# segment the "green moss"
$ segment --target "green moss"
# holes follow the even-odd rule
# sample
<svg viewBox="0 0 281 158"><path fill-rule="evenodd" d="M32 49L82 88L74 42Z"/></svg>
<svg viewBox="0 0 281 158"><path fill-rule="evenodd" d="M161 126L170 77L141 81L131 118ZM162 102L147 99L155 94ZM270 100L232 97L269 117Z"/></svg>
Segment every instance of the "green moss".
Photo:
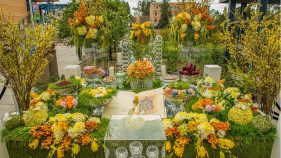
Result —
<svg viewBox="0 0 281 158"><path fill-rule="evenodd" d="M4 124L5 128L9 129L7 130L12 130L18 127L24 126L25 123L24 122L23 118L19 115L13 114L15 115L10 115L8 119Z"/></svg>

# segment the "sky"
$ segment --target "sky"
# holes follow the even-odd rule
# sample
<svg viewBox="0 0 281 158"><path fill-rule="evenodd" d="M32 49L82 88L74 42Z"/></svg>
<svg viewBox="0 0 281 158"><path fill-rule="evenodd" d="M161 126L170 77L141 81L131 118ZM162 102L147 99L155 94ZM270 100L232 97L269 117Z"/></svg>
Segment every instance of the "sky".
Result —
<svg viewBox="0 0 281 158"><path fill-rule="evenodd" d="M218 11L222 13L224 9L224 7L228 6L228 4L219 4L219 0L213 0L215 1L211 4L210 9L220 10ZM134 12L132 9L133 8L137 6L137 2L140 0L125 0L123 1L129 2L131 9L131 13L132 15ZM72 1L70 0L60 0L60 2L65 3ZM176 0L170 0L170 2L176 2ZM156 0L156 2L161 2L161 0Z"/></svg>

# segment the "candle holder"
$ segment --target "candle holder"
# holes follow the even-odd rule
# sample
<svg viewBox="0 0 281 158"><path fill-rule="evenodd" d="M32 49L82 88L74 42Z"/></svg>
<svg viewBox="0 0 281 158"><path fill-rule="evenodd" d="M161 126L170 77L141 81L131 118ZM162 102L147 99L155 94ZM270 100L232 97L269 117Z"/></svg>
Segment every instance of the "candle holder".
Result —
<svg viewBox="0 0 281 158"><path fill-rule="evenodd" d="M128 150L124 147L118 147L116 150L115 154L117 158L127 158L128 154Z"/></svg>
<svg viewBox="0 0 281 158"><path fill-rule="evenodd" d="M123 83L125 79L126 75L123 71L119 70L118 73L115 74L115 76L117 79L119 83L119 87L118 85L119 90L124 90L124 86Z"/></svg>

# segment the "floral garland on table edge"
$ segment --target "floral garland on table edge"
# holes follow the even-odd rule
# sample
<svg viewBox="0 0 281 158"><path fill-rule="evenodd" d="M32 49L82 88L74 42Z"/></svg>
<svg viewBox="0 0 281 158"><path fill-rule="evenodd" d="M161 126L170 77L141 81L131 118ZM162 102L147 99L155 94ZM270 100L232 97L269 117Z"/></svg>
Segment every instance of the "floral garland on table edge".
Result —
<svg viewBox="0 0 281 158"><path fill-rule="evenodd" d="M129 78L127 82L132 81L136 79L145 79L145 77L150 77L148 78L153 79L155 73L155 69L152 63L148 61L137 61L129 65L128 70L127 68L127 72L129 76Z"/></svg>
<svg viewBox="0 0 281 158"><path fill-rule="evenodd" d="M57 150L57 157L59 158L64 157L64 152L71 150L74 157L79 153L80 149L79 144L84 145L91 144L91 150L94 152L98 151L99 146L96 139L92 139L88 133L88 132L99 129L100 120L99 118L91 117L89 118L85 115L81 113L74 113L72 114L68 113L63 114L58 114L54 117L50 117L48 122L40 126L40 125L31 128L29 133L34 139L29 145L29 147L35 150L38 146L41 139L41 149L51 149L48 156L52 157Z"/></svg>
<svg viewBox="0 0 281 158"><path fill-rule="evenodd" d="M203 41L203 44L206 44L206 40L207 32L215 27L214 25L210 25L214 22L214 17L210 15L209 10L208 12L209 7L207 6L200 6L199 4L195 3L187 4L192 6L190 8L187 12L182 12L172 18L171 28L171 32L173 36L173 41L174 45L179 45L184 41L194 41L198 44L199 40L197 39L202 39L199 41Z"/></svg>
<svg viewBox="0 0 281 158"><path fill-rule="evenodd" d="M180 112L175 115L174 119L164 119L162 122L164 127L165 133L169 141L167 141L166 146L167 151L171 152L171 145L170 140L175 137L176 139L175 144L173 148L176 155L182 158L184 151L184 147L188 144L193 141L197 141L196 146L197 155L199 158L203 158L208 155L207 151L203 145L202 140L206 140L210 143L212 148L215 149L220 148L220 155L224 155L224 153L229 153L232 157L230 150L235 146L234 142L228 139L224 139L227 130L232 130L228 127L231 125L227 122L221 122L215 118L210 119L209 121L206 114Z"/></svg>
<svg viewBox="0 0 281 158"><path fill-rule="evenodd" d="M74 19L70 18L69 18L68 22L70 26L72 29L72 36L74 40L74 43L76 47L76 51L84 44L88 47L92 47L92 42L97 42L101 44L105 48L109 43L110 30L109 29L109 24L105 16L99 15L90 15L87 11L86 5L84 3L80 3L80 5L79 10L74 12Z"/></svg>
<svg viewBox="0 0 281 158"><path fill-rule="evenodd" d="M133 22L132 27L133 31L131 33L130 39L135 42L138 43L143 44L145 46L149 43L154 35L155 34L154 29L151 25L151 23L152 22L148 21L140 25L136 23L134 24Z"/></svg>

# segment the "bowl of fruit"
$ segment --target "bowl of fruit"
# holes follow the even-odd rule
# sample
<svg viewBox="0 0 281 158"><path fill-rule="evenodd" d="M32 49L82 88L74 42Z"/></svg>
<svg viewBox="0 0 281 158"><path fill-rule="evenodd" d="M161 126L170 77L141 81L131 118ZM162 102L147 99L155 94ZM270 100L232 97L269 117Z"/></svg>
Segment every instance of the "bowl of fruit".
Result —
<svg viewBox="0 0 281 158"><path fill-rule="evenodd" d="M198 80L199 76L199 70L195 68L197 67L191 63L188 63L188 65L184 65L182 69L179 70L179 73L181 77L182 81L187 82L196 82L194 81Z"/></svg>
<svg viewBox="0 0 281 158"><path fill-rule="evenodd" d="M90 68L84 69L83 73L82 71L82 76L86 81L91 82L100 81L103 76L104 76L105 72L105 71L100 68L88 67Z"/></svg>

